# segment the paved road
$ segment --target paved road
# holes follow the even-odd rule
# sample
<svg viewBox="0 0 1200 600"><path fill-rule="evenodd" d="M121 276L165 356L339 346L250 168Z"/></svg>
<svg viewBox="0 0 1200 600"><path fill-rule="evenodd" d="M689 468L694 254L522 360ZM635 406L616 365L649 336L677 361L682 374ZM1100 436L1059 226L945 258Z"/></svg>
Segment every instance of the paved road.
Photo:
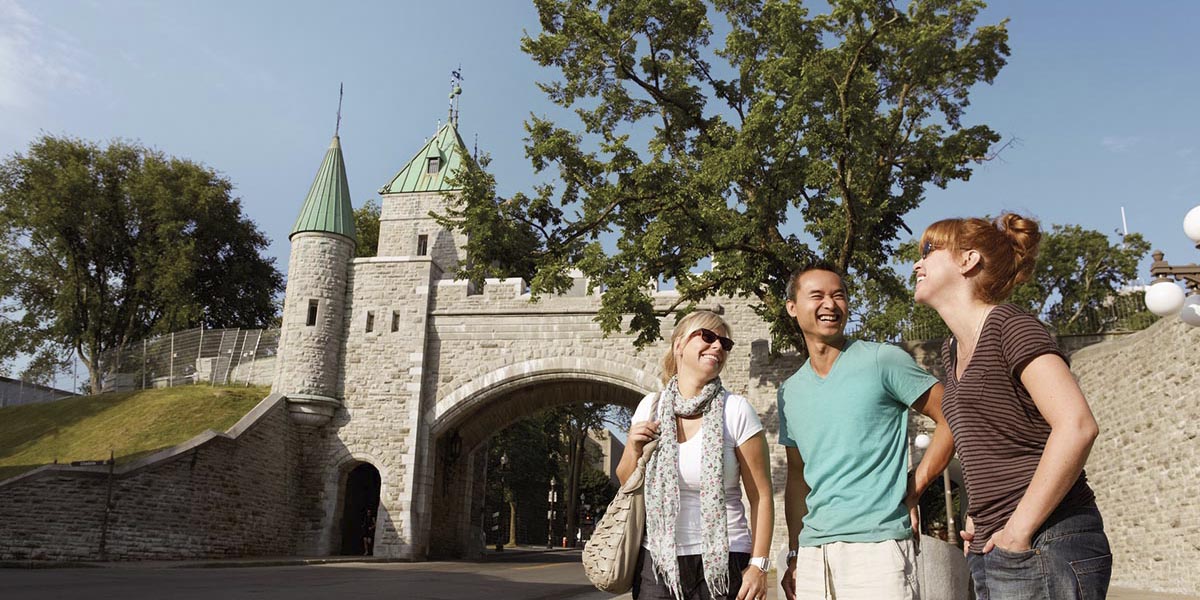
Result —
<svg viewBox="0 0 1200 600"><path fill-rule="evenodd" d="M481 562L436 562L414 563L356 562L295 566L224 567L180 568L180 563L138 563L96 568L31 569L0 569L0 600L218 600L367 600L377 598L423 600L628 600L630 595L614 596L596 590L585 581L577 551L552 553L508 552ZM1112 590L1108 600L1199 600L1191 597L1154 594L1129 590ZM239 560L216 564L250 564Z"/></svg>
<svg viewBox="0 0 1200 600"><path fill-rule="evenodd" d="M345 563L299 566L240 568L178 568L169 564L92 568L46 569L0 569L0 600L214 600L366 600L376 598L424 600L491 600L514 599L545 600L590 600L596 590L585 580L577 552L520 556L502 561L474 562L380 563Z"/></svg>

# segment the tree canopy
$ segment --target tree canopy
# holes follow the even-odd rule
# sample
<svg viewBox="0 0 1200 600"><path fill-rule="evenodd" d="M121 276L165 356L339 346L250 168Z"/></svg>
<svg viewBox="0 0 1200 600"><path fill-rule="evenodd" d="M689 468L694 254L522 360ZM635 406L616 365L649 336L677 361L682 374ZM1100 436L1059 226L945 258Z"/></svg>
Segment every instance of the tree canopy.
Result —
<svg viewBox="0 0 1200 600"><path fill-rule="evenodd" d="M1137 279L1139 263L1151 247L1141 234L1131 233L1114 242L1104 233L1074 225L1053 225L1044 229L1036 263L1030 280L1016 287L1010 301L1030 311L1059 333L1096 333L1114 329L1143 327L1153 321L1140 297L1122 299L1122 289ZM912 274L903 295L886 296L869 282L857 286L853 320L859 336L878 340L913 339L934 339L950 335L949 330L934 310L912 300ZM911 265L919 259L917 241L909 241L900 245L893 260L896 265Z"/></svg>
<svg viewBox="0 0 1200 600"><path fill-rule="evenodd" d="M576 113L578 125L563 126L544 116L530 115L526 151L533 167L549 180L529 191L498 199L486 160L466 165L455 178L464 191L441 221L468 234L467 258L459 274L478 283L491 275L527 277L534 295L561 291L570 285L569 268L579 268L604 294L598 319L607 332L627 325L642 345L658 339L660 317L714 295L752 298L757 312L771 323L776 342L803 343L783 305L789 272L817 256L830 260L890 295L903 294L904 282L889 262L906 214L921 203L926 187L970 178L972 164L987 159L1001 136L986 126L963 122L973 86L994 81L1008 55L1006 23L975 25L982 3L974 0L914 0L902 8L883 0L833 0L828 14L813 14L798 1L776 0L535 0L542 31L522 39L522 48L538 64L556 71L557 79L539 85L553 102ZM648 284L673 279L680 296L674 306L656 306ZM724 43L713 42L718 18ZM617 237L608 249L602 236L610 232ZM713 268L694 272L708 258Z"/></svg>
<svg viewBox="0 0 1200 600"><path fill-rule="evenodd" d="M100 355L146 336L202 325L209 327L261 327L269 324L277 312L276 296L283 290L283 279L272 259L261 255L269 241L243 213L240 200L232 196L233 183L207 167L129 142L115 141L104 147L84 140L46 135L33 143L25 154L16 153L0 164L0 327L21 342L0 347L0 363L19 353L31 354L30 375L51 375L74 352L88 367L92 391L100 389Z"/></svg>

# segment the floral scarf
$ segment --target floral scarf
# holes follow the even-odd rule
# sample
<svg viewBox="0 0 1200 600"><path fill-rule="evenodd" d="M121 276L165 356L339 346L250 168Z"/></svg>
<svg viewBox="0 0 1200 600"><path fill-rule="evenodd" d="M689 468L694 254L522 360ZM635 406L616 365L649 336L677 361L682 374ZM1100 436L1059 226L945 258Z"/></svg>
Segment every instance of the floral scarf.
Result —
<svg viewBox="0 0 1200 600"><path fill-rule="evenodd" d="M661 393L654 418L659 422L658 446L646 465L644 492L646 511L646 546L650 553L655 570L676 598L683 598L676 553L676 522L679 509L679 446L675 416L692 417L702 413L701 515L704 526L702 560L705 581L713 597L727 595L729 586L728 569L729 545L723 472L724 449L723 444L724 396L720 379L716 378L703 387L695 398L681 399L676 378L672 378Z"/></svg>

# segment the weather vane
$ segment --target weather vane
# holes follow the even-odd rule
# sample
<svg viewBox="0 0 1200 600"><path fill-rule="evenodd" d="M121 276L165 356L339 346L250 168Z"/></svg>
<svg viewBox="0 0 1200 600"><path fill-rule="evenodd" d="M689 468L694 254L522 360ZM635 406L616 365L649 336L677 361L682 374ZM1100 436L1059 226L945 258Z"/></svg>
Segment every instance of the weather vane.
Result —
<svg viewBox="0 0 1200 600"><path fill-rule="evenodd" d="M451 90L449 96L449 122L456 126L458 121L458 97L462 94L461 83L463 80L461 73L462 68L460 63L459 67L451 71Z"/></svg>

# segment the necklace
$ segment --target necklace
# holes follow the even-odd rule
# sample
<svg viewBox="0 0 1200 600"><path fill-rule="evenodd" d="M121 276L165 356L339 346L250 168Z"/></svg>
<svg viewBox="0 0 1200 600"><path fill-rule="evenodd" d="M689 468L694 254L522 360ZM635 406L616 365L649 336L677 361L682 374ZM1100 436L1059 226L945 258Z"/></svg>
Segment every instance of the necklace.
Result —
<svg viewBox="0 0 1200 600"><path fill-rule="evenodd" d="M963 365L958 370L957 376L961 377L970 361L981 337L982 329L993 307L989 306L982 314L975 329L971 346L969 351L965 351L962 344L958 344L958 355L957 365Z"/></svg>

